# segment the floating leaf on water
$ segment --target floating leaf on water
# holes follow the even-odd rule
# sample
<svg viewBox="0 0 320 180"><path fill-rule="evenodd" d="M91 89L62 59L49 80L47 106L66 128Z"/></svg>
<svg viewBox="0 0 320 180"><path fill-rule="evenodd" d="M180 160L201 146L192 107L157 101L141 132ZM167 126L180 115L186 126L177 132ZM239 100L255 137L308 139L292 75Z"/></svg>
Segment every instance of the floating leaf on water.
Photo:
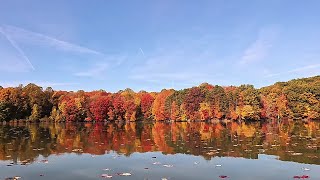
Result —
<svg viewBox="0 0 320 180"><path fill-rule="evenodd" d="M4 179L6 180L17 180L22 178L20 176L16 176L14 177L8 177Z"/></svg>
<svg viewBox="0 0 320 180"><path fill-rule="evenodd" d="M309 179L311 177L307 175L297 176L297 175L292 177L295 179Z"/></svg>
<svg viewBox="0 0 320 180"><path fill-rule="evenodd" d="M23 162L19 165L24 165L24 166L32 164L28 162Z"/></svg>
<svg viewBox="0 0 320 180"><path fill-rule="evenodd" d="M228 178L230 177L224 175L220 175L219 178L223 179Z"/></svg>
<svg viewBox="0 0 320 180"><path fill-rule="evenodd" d="M301 168L305 171L310 171L310 169L308 168Z"/></svg>
<svg viewBox="0 0 320 180"><path fill-rule="evenodd" d="M13 178L15 177L8 177L4 179L7 180L17 180Z"/></svg>
<svg viewBox="0 0 320 180"><path fill-rule="evenodd" d="M112 178L114 176L107 174L102 174L101 177L104 178Z"/></svg>
<svg viewBox="0 0 320 180"><path fill-rule="evenodd" d="M47 164L48 162L48 160L42 160L39 162Z"/></svg>
<svg viewBox="0 0 320 180"><path fill-rule="evenodd" d="M120 176L131 176L133 174L129 173L116 173Z"/></svg>

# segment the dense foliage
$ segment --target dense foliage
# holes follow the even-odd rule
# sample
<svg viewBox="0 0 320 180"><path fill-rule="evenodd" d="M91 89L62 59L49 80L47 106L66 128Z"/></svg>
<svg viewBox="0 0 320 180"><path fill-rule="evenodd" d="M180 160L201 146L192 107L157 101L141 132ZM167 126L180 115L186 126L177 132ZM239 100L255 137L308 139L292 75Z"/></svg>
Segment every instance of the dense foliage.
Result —
<svg viewBox="0 0 320 180"><path fill-rule="evenodd" d="M115 93L109 93L102 90L90 92L79 91L75 92L55 91L51 88L44 89L34 84L30 84L26 86L4 88L0 87L0 121L27 119L31 121L36 121L45 118L55 121L84 121L124 120L131 121L152 119L157 120L207 120L216 119L251 120L287 118L292 119L320 119L320 75L315 77L292 80L288 82L279 82L273 85L259 89L255 89L252 85L242 85L238 87L233 86L229 87L214 86L207 83L204 83L199 86L177 91L172 89L165 89L158 93L141 91L137 93L130 89L126 89Z"/></svg>

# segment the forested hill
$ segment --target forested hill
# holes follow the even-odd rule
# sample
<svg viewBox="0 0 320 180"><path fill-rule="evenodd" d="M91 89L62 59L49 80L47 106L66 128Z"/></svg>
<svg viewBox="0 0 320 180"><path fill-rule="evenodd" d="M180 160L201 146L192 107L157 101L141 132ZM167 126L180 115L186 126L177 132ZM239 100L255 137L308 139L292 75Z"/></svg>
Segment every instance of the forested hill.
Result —
<svg viewBox="0 0 320 180"><path fill-rule="evenodd" d="M135 92L130 89L123 90L116 93L109 93L102 90L89 92L79 91L75 92L59 91L55 91L51 88L44 89L34 84L29 84L26 86L4 88L0 87L0 121L19 120L25 120L36 121L45 118L54 121L81 121L128 120L132 121L139 120L193 120L230 119L254 120L283 118L296 119L304 119L313 120L320 119L320 76L307 78L297 79L286 82L278 82L273 85L259 89L255 89L252 85L247 85L223 87L204 83L199 86L181 90L165 89L160 92L147 92L145 91Z"/></svg>

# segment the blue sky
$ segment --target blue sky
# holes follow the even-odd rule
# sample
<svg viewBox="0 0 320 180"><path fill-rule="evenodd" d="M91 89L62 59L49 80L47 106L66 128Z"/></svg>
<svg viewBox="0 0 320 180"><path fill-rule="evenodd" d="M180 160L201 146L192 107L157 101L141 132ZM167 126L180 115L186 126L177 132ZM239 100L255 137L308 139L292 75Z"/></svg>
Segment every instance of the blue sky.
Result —
<svg viewBox="0 0 320 180"><path fill-rule="evenodd" d="M272 84L277 81L285 81L295 78L320 75L320 1L316 0L301 1L283 0L237 0L232 1L218 0L199 1L177 0L136 0L132 1L116 0L95 0L91 1L65 0L46 1L40 0L23 1L19 0L1 0L0 8L0 86L14 86L31 82L38 84L44 87L50 86L55 89L76 90L80 89L87 90L103 89L113 92L129 87L135 90L159 91L164 88L172 88L179 89L198 85L203 82L222 85L229 85L252 84L258 87Z"/></svg>

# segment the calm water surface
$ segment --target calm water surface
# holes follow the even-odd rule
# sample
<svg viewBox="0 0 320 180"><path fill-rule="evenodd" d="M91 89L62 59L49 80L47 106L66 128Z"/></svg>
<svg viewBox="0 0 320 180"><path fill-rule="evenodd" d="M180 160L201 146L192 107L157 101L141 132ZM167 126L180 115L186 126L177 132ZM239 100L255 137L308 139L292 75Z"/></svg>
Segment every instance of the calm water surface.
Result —
<svg viewBox="0 0 320 180"><path fill-rule="evenodd" d="M305 123L299 122L267 123L241 123L231 122L226 124L220 123L162 123L101 123L53 124L49 123L31 124L13 124L0 126L0 180L10 177L20 176L24 179L31 180L44 179L48 180L67 179L83 180L88 179L103 179L102 174L113 175L112 179L156 179L207 180L218 179L251 180L277 179L283 180L305 175L309 179L320 179L320 122L314 122ZM116 173L131 173L131 176L120 176Z"/></svg>

